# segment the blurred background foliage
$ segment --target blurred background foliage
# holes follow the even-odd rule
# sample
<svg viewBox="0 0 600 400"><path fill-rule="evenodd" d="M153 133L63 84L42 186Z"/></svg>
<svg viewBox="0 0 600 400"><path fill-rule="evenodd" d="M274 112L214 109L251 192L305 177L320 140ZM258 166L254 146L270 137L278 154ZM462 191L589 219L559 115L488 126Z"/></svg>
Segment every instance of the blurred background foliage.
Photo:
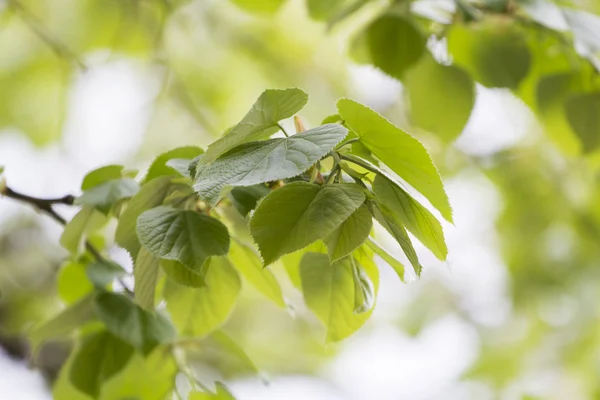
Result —
<svg viewBox="0 0 600 400"><path fill-rule="evenodd" d="M333 112L337 97L358 97L425 142L449 187L451 201L457 212L456 226L448 225L450 265L439 265L430 257L422 280L394 288L392 306L382 300L385 316L373 318L362 330L375 332L379 323L391 326L408 336L418 337L431 325L452 315L476 331L476 354L455 380L482 384L490 398L600 398L600 208L600 156L600 2L593 0L254 0L5 0L0 5L0 137L24 137L40 149L53 149L83 170L61 176L65 168L56 170L57 189L72 191L76 188L65 176L81 176L96 163L117 162L144 168L154 155L179 145L205 145L238 120L264 88L300 87L310 94L310 101L302 116L312 126ZM65 256L58 244L58 228L32 214L11 208L3 214L0 232L0 332L4 349L15 357L29 359L26 331L35 322L78 296L77 269L61 263ZM294 318L245 287L244 297L223 329L251 355L252 361L216 350L219 346L190 346L196 367L206 375L232 379L256 374L257 367L276 375L294 374L321 375L326 364L348 345L324 346L321 328L299 308ZM99 139L79 134L81 111L78 88L108 66L135 76L143 98L136 112L144 127L140 133L121 130L121 139L134 150L121 151L118 144L98 145L99 158L87 162L82 146L91 154L103 137L102 129L91 130ZM36 363L51 383L69 350L68 342L43 348ZM470 294L473 289L500 293L486 305ZM0 157L12 186L19 187L19 172ZM111 125L92 101L93 121L100 127ZM286 289L290 304L297 305L299 296L290 283ZM22 153L0 154L8 159L35 157L36 152ZM481 121L499 115L506 120L496 127ZM469 210L468 203L479 197L484 211ZM463 252L471 256L468 269ZM125 110L128 105L110 98Z"/></svg>

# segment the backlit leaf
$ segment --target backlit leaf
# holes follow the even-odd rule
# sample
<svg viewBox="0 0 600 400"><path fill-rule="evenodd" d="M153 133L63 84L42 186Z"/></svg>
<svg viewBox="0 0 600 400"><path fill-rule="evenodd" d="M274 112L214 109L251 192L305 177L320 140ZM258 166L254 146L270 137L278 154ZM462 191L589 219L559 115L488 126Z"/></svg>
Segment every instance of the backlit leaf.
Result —
<svg viewBox="0 0 600 400"><path fill-rule="evenodd" d="M392 181L381 175L377 175L373 184L373 190L379 201L393 213L396 218L403 226L420 240L439 260L445 260L448 252L441 224L429 211L415 200L405 191Z"/></svg>
<svg viewBox="0 0 600 400"><path fill-rule="evenodd" d="M228 256L231 262L247 281L251 284L261 293L281 307L285 307L285 302L278 282L272 272L268 269L263 267L260 259L253 249L240 242L233 240L230 251Z"/></svg>
<svg viewBox="0 0 600 400"><path fill-rule="evenodd" d="M107 181L121 178L124 167L121 165L109 165L107 166L101 167L90 172L85 176L82 182L81 189L84 191L88 190L103 183Z"/></svg>
<svg viewBox="0 0 600 400"><path fill-rule="evenodd" d="M250 212L256 208L258 201L269 193L270 193L271 189L265 185L261 184L245 187L239 187L233 188L229 195L230 200L234 206L243 217L247 216Z"/></svg>
<svg viewBox="0 0 600 400"><path fill-rule="evenodd" d="M237 272L224 257L212 257L206 275L206 286L199 288L190 288L179 285L171 281L167 281L164 291L164 296L167 308L173 321L181 335L200 337L206 335L219 328L226 320L232 311L241 288L241 283Z"/></svg>
<svg viewBox="0 0 600 400"><path fill-rule="evenodd" d="M265 265L269 265L283 255L305 247L317 240L324 238L332 232L356 210L365 201L365 196L361 187L354 184L334 184L321 186L303 182L295 182L286 185L272 192L259 204L250 221L250 227L251 233L259 248Z"/></svg>
<svg viewBox="0 0 600 400"><path fill-rule="evenodd" d="M439 174L424 146L412 136L396 127L383 117L371 109L367 107L348 99L343 99L338 102L338 109L345 122L359 137L361 142L379 159L403 179L426 197L434 207L438 209L444 218L452 223L452 211Z"/></svg>
<svg viewBox="0 0 600 400"><path fill-rule="evenodd" d="M115 279L123 276L127 273L121 266L111 261L105 260L90 263L87 267L86 270L87 275L90 280L99 287L104 287L110 283Z"/></svg>
<svg viewBox="0 0 600 400"><path fill-rule="evenodd" d="M123 369L133 354L133 347L105 331L101 331L84 338L83 343L77 352L70 367L70 380L74 386L83 392L95 398L99 396L102 384Z"/></svg>
<svg viewBox="0 0 600 400"><path fill-rule="evenodd" d="M204 275L191 269L176 261L170 260L160 260L160 265L167 276L175 282L181 285L191 287L198 288L206 286Z"/></svg>
<svg viewBox="0 0 600 400"><path fill-rule="evenodd" d="M137 304L141 307L147 310L154 310L155 290L158 277L159 259L153 255L144 248L141 248L134 263L134 297Z"/></svg>
<svg viewBox="0 0 600 400"><path fill-rule="evenodd" d="M600 92L589 93L573 95L568 99L565 105L566 113L567 118L573 130L579 138L583 146L584 151L589 152L597 149L600 145Z"/></svg>
<svg viewBox="0 0 600 400"><path fill-rule="evenodd" d="M367 239L366 245L376 254L382 258L398 275L401 281L405 283L405 270L404 265L378 244L371 239Z"/></svg>
<svg viewBox="0 0 600 400"><path fill-rule="evenodd" d="M348 257L331 264L327 255L316 253L306 253L301 261L300 269L304 299L307 305L323 323L327 329L327 341L338 341L343 339L359 329L370 315L370 312L356 314L355 309L355 287L352 263Z"/></svg>
<svg viewBox="0 0 600 400"><path fill-rule="evenodd" d="M82 248L87 235L103 227L108 221L107 217L91 206L84 206L66 225L60 239L60 244L72 254L79 254Z"/></svg>

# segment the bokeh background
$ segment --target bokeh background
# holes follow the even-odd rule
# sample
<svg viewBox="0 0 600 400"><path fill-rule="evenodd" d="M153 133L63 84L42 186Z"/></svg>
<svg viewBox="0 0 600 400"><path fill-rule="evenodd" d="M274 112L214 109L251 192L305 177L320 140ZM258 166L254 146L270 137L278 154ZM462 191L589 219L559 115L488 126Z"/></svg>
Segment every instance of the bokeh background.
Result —
<svg viewBox="0 0 600 400"><path fill-rule="evenodd" d="M276 266L292 308L284 311L267 302L248 286L224 329L239 342L264 375L257 374L216 354L199 354L195 365L206 380L225 379L238 399L392 400L403 399L600 399L600 190L597 157L569 151L555 138L550 138L535 112L508 90L477 87L476 105L461 136L449 142L410 125L401 83L371 66L355 64L347 54L353 33L389 2L373 1L352 17L332 27L308 17L304 1L289 0L273 15L250 13L228 0L6 0L0 3L0 161L11 188L44 198L77 192L81 179L91 169L112 163L143 170L157 154L181 145L205 145L236 123L265 88L300 87L311 95L302 116L308 127L335 112L335 100L348 96L376 109L423 141L441 172L454 210L455 223L444 225L449 251L448 261L442 264L422 247L417 248L424 267L423 276L404 285L383 261L380 292L374 315L358 333L341 343L325 345L322 327L304 308L301 296ZM33 366L25 334L32 324L59 308L57 285L69 285L69 278L60 272L67 253L58 245L61 228L48 218L8 199L0 201L0 399L51 399L50 385L69 351L68 345L47 346ZM447 17L456 6L453 0L419 0L412 6ZM598 1L568 1L593 13L600 13ZM110 255L125 264L130 263L123 250L113 247ZM383 244L403 261L399 246L382 238ZM550 23L567 23L559 15L548 13ZM59 209L67 217L74 211Z"/></svg>

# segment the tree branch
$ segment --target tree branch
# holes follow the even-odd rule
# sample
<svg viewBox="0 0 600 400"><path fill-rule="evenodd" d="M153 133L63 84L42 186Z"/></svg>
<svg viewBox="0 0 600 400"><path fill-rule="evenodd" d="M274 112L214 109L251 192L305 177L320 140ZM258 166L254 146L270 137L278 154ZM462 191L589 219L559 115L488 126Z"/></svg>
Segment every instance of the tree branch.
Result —
<svg viewBox="0 0 600 400"><path fill-rule="evenodd" d="M67 195L62 197L45 199L42 198L38 198L23 194L12 189L5 185L0 192L0 195L28 204L43 212L60 224L64 226L67 224L67 221L53 209L53 205L58 204L73 205L75 198L73 195ZM85 244L86 249L98 262L105 262L107 261L95 247L86 239ZM134 294L132 292L121 278L117 278L118 282L122 285L125 291L129 294Z"/></svg>

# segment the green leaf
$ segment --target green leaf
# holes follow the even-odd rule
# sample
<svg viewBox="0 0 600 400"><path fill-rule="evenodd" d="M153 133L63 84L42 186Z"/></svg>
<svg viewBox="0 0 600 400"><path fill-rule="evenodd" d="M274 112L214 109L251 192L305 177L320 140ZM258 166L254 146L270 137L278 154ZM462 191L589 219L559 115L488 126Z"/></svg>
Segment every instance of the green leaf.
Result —
<svg viewBox="0 0 600 400"><path fill-rule="evenodd" d="M368 237L372 227L372 217L365 203L351 215L335 230L323 239L327 246L330 259L333 262L338 260L348 255L361 245Z"/></svg>
<svg viewBox="0 0 600 400"><path fill-rule="evenodd" d="M110 210L118 201L132 197L138 192L139 186L137 182L128 178L123 178L121 179L113 179L105 182L93 187L86 191L79 197L75 199L75 204L93 206L106 215Z"/></svg>
<svg viewBox="0 0 600 400"><path fill-rule="evenodd" d="M135 353L123 371L110 380L103 386L101 400L164 400L172 391L175 386L175 378L179 370L175 360L170 349L158 348L146 357L138 353Z"/></svg>
<svg viewBox="0 0 600 400"><path fill-rule="evenodd" d="M600 92L580 94L570 96L565 105L566 113L567 118L573 130L579 138L583 146L584 152L590 152L597 149L600 145Z"/></svg>
<svg viewBox="0 0 600 400"><path fill-rule="evenodd" d="M45 341L61 338L69 334L77 328L91 321L96 319L96 315L94 311L94 301L95 295L91 294L68 307L55 316L33 327L29 335L30 339L32 343L32 347L37 348Z"/></svg>
<svg viewBox="0 0 600 400"><path fill-rule="evenodd" d="M84 178L81 186L81 190L86 191L92 188L108 181L121 178L124 167L121 165L109 165L94 170L88 173Z"/></svg>
<svg viewBox="0 0 600 400"><path fill-rule="evenodd" d="M108 221L107 217L98 211L93 207L89 206L85 206L66 224L60 239L60 244L72 254L79 254L83 248L83 244L87 235L98 230L104 226Z"/></svg>
<svg viewBox="0 0 600 400"><path fill-rule="evenodd" d="M307 305L323 323L327 329L327 342L338 341L343 339L351 334L361 327L370 315L370 312L355 314L355 287L353 269L350 257L331 263L327 255L316 253L306 253L300 262L300 269L304 299Z"/></svg>
<svg viewBox="0 0 600 400"><path fill-rule="evenodd" d="M174 158L167 161L166 166L170 168L178 173L182 176L188 178L193 178L192 171L195 171L195 163L198 161L193 161L196 159L186 159Z"/></svg>
<svg viewBox="0 0 600 400"><path fill-rule="evenodd" d="M94 398L98 398L102 384L123 369L133 354L133 347L117 338L105 331L101 331L93 334L85 338L82 345L77 352L70 367L70 380L76 388Z"/></svg>
<svg viewBox="0 0 600 400"><path fill-rule="evenodd" d="M289 178L299 175L323 157L347 135L347 129L338 124L327 124L287 138L280 138L243 144L233 149L217 159L197 174L194 189L213 206L221 199L228 187L237 186L249 186L266 182Z"/></svg>
<svg viewBox="0 0 600 400"><path fill-rule="evenodd" d="M273 14L278 11L280 7L284 4L286 0L231 0L234 4L246 11L261 14Z"/></svg>
<svg viewBox="0 0 600 400"><path fill-rule="evenodd" d="M232 311L241 288L241 282L238 274L225 257L212 257L206 275L206 286L197 289L181 286L171 281L167 281L164 291L164 296L167 308L175 325L181 334L197 337L204 336L219 328L226 320Z"/></svg>
<svg viewBox="0 0 600 400"><path fill-rule="evenodd" d="M60 299L67 304L71 304L81 299L93 291L94 287L86 275L86 266L76 262L66 262L60 269L57 279L57 289Z"/></svg>
<svg viewBox="0 0 600 400"><path fill-rule="evenodd" d="M405 282L405 270L404 265L400 262L388 252L374 241L372 239L368 239L366 243L368 247L372 250L386 262L397 274L402 282Z"/></svg>
<svg viewBox="0 0 600 400"><path fill-rule="evenodd" d="M241 144L248 142L266 138L278 130L277 124L281 120L291 117L303 108L308 100L308 95L300 89L294 88L282 90L267 90L261 94L251 109L237 125L221 138L210 145L199 161L199 165L206 165L228 151Z"/></svg>
<svg viewBox="0 0 600 400"><path fill-rule="evenodd" d="M348 0L307 0L307 5L309 14L311 18L318 20L327 20L333 17L338 13L346 6L352 2Z"/></svg>
<svg viewBox="0 0 600 400"><path fill-rule="evenodd" d="M169 166L168 162L173 159L192 159L204 153L201 148L194 146L186 146L173 149L158 156L149 167L145 177L142 182L143 185L158 177L173 175L175 171L173 167Z"/></svg>
<svg viewBox="0 0 600 400"><path fill-rule="evenodd" d="M246 187L239 187L233 188L229 195L229 197L233 205L242 216L246 217L251 211L255 209L259 200L268 194L272 190L264 184L260 184Z"/></svg>
<svg viewBox="0 0 600 400"><path fill-rule="evenodd" d="M172 177L164 176L153 180L142 186L140 190L128 203L125 209L120 216L115 235L115 240L118 245L128 250L131 256L135 259L138 253L140 246L136 230L137 219L143 212L163 204L163 202L168 195L174 191L177 185L172 183Z"/></svg>
<svg viewBox="0 0 600 400"><path fill-rule="evenodd" d="M531 56L523 32L513 21L507 18L490 18L477 24L461 25L457 24L453 26L448 35L448 48L456 64L463 66L474 78L478 82L487 87L494 88L504 88L517 89L520 83L528 74L531 62Z"/></svg>
<svg viewBox="0 0 600 400"><path fill-rule="evenodd" d="M259 248L265 265L269 265L282 256L307 246L317 240L322 239L331 233L357 209L366 199L362 188L355 184L334 184L321 186L303 182L295 182L286 185L272 192L261 201L250 221L250 227L251 233Z"/></svg>
<svg viewBox="0 0 600 400"><path fill-rule="evenodd" d="M148 353L158 345L163 343L167 343L172 340L175 334L172 326L166 318L159 313L152 313L145 310L136 305L126 296L109 292L105 292L98 295L95 302L96 310L99 317L105 324L108 330L116 336L136 348Z"/></svg>
<svg viewBox="0 0 600 400"><path fill-rule="evenodd" d="M446 220L452 223L452 211L439 174L424 146L415 138L393 125L386 119L371 109L367 107L348 99L343 99L338 102L338 109L345 122L359 137L361 142L378 158L409 184L424 195Z"/></svg>
<svg viewBox="0 0 600 400"><path fill-rule="evenodd" d="M281 307L285 307L285 303L280 286L272 272L268 269L262 267L262 263L260 259L253 249L238 241L233 240L228 257L237 270L261 293Z"/></svg>
<svg viewBox="0 0 600 400"><path fill-rule="evenodd" d="M167 276L175 282L181 285L191 287L198 288L206 286L203 274L200 273L188 268L179 262L171 260L161 260L160 265Z"/></svg>
<svg viewBox="0 0 600 400"><path fill-rule="evenodd" d="M190 210L178 210L171 207L162 206L144 212L138 219L137 230L140 242L154 255L161 258L178 261L193 270L200 272L203 264L209 256L227 255L230 239L226 226L216 219Z"/></svg>
<svg viewBox="0 0 600 400"><path fill-rule="evenodd" d="M237 344L231 337L226 334L221 330L215 332L211 335L211 339L215 341L218 345L221 348L228 354L239 360L247 370L255 374L260 374L260 370L250 358L240 345Z"/></svg>
<svg viewBox="0 0 600 400"><path fill-rule="evenodd" d="M354 281L354 313L360 314L369 311L375 305L375 294L373 285L368 275L363 270L353 257L349 257L349 261L351 262Z"/></svg>
<svg viewBox="0 0 600 400"><path fill-rule="evenodd" d="M403 17L395 15L383 15L371 23L367 28L365 33L367 37L369 49L369 59L373 64L387 74L398 79L402 79L405 72L414 64L418 61L425 51L426 39L411 21Z"/></svg>
<svg viewBox="0 0 600 400"><path fill-rule="evenodd" d="M416 274L420 276L422 268L415 250L405 228L394 214L384 205L374 202L369 203L371 213L375 218L394 238L398 242L411 263Z"/></svg>
<svg viewBox="0 0 600 400"><path fill-rule="evenodd" d="M113 282L114 279L124 276L127 272L120 265L111 261L105 260L94 262L87 266L86 271L87 275L91 282L92 282L99 287L102 288L109 284Z"/></svg>
<svg viewBox="0 0 600 400"><path fill-rule="evenodd" d="M428 54L420 59L418 64L409 70L404 81L408 94L411 121L416 125L432 133L436 134L446 142L454 140L463 130L468 121L475 102L475 85L469 74L459 67L440 65Z"/></svg>
<svg viewBox="0 0 600 400"><path fill-rule="evenodd" d="M379 201L393 213L396 219L409 231L414 235L440 260L445 260L448 252L441 224L429 211L415 200L405 191L396 184L382 175L377 175L373 184L373 190Z"/></svg>
<svg viewBox="0 0 600 400"><path fill-rule="evenodd" d="M134 263L134 297L137 304L141 307L147 310L153 310L154 308L155 293L158 276L159 259L153 255L144 248L141 248Z"/></svg>

